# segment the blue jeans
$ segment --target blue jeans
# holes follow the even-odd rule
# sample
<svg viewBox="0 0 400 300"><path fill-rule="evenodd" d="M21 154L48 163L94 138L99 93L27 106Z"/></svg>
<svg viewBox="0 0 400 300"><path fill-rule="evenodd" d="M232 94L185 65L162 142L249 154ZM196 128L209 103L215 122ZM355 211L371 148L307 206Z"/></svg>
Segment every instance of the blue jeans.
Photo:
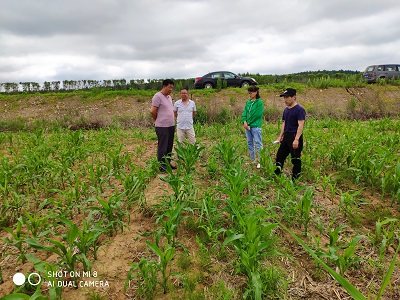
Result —
<svg viewBox="0 0 400 300"><path fill-rule="evenodd" d="M250 130L245 130L246 134L248 147L251 159L253 160L256 159L256 154L257 156L258 162L260 158L260 151L263 147L262 142L262 135L261 128L255 127L254 128L250 128Z"/></svg>

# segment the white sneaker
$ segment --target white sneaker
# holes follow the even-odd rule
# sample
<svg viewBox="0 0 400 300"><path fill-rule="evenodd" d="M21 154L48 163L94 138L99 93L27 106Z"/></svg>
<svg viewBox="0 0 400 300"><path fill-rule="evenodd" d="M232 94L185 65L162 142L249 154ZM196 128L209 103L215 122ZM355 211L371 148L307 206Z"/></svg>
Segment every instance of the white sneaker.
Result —
<svg viewBox="0 0 400 300"><path fill-rule="evenodd" d="M257 169L260 169L260 164L259 162L256 166Z"/></svg>

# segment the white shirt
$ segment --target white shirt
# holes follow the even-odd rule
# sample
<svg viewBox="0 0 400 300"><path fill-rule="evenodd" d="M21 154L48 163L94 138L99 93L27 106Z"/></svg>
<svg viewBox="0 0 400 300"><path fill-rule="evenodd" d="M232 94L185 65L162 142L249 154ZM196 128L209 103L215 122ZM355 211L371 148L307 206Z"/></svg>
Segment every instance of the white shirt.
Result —
<svg viewBox="0 0 400 300"><path fill-rule="evenodd" d="M197 111L196 110L196 107L195 102L189 99L187 104L185 105L182 100L182 99L178 100L174 104L173 110L177 112L177 126L179 129L183 129L185 130L193 128L193 112Z"/></svg>

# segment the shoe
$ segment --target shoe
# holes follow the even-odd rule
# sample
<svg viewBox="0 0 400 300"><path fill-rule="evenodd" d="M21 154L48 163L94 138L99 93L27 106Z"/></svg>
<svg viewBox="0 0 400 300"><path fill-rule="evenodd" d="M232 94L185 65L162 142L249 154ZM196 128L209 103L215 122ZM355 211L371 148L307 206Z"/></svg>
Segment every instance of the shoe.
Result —
<svg viewBox="0 0 400 300"><path fill-rule="evenodd" d="M257 169L260 169L261 165L260 167L260 163L259 162L256 166Z"/></svg>
<svg viewBox="0 0 400 300"><path fill-rule="evenodd" d="M177 170L177 167L173 165L171 165L171 169L175 170L176 168Z"/></svg>

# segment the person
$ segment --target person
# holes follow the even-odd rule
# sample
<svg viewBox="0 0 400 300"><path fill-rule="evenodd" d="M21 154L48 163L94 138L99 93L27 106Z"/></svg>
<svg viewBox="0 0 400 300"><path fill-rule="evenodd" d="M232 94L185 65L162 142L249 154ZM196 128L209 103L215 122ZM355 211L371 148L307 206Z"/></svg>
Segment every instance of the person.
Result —
<svg viewBox="0 0 400 300"><path fill-rule="evenodd" d="M255 86L251 86L248 88L248 92L250 99L246 103L242 116L242 120L243 126L245 130L250 157L254 161L256 161L256 168L260 169L260 151L263 147L262 142L262 132L261 128L264 110L264 106L259 94L259 88Z"/></svg>
<svg viewBox="0 0 400 300"><path fill-rule="evenodd" d="M195 102L189 99L189 93L187 88L183 88L180 93L182 98L175 102L173 107L175 118L177 118L177 134L179 143L183 143L186 139L190 144L194 144L196 142L195 133L193 126L193 118L196 113L196 107Z"/></svg>
<svg viewBox="0 0 400 300"><path fill-rule="evenodd" d="M284 98L286 106L283 113L281 129L280 133L275 143L280 143L280 145L276 155L276 165L275 174L280 175L283 168L285 159L291 154L291 161L293 165L292 174L292 180L295 181L300 176L301 170L301 154L303 147L303 131L306 115L306 111L301 105L297 103L296 90L292 88L288 88L279 96Z"/></svg>
<svg viewBox="0 0 400 300"><path fill-rule="evenodd" d="M175 127L175 121L173 109L173 103L171 93L174 87L174 82L170 79L165 79L162 83L162 89L153 96L150 111L154 122L155 130L158 140L157 158L160 165L160 171L165 171L168 163L174 170L177 167L170 165L174 139Z"/></svg>

